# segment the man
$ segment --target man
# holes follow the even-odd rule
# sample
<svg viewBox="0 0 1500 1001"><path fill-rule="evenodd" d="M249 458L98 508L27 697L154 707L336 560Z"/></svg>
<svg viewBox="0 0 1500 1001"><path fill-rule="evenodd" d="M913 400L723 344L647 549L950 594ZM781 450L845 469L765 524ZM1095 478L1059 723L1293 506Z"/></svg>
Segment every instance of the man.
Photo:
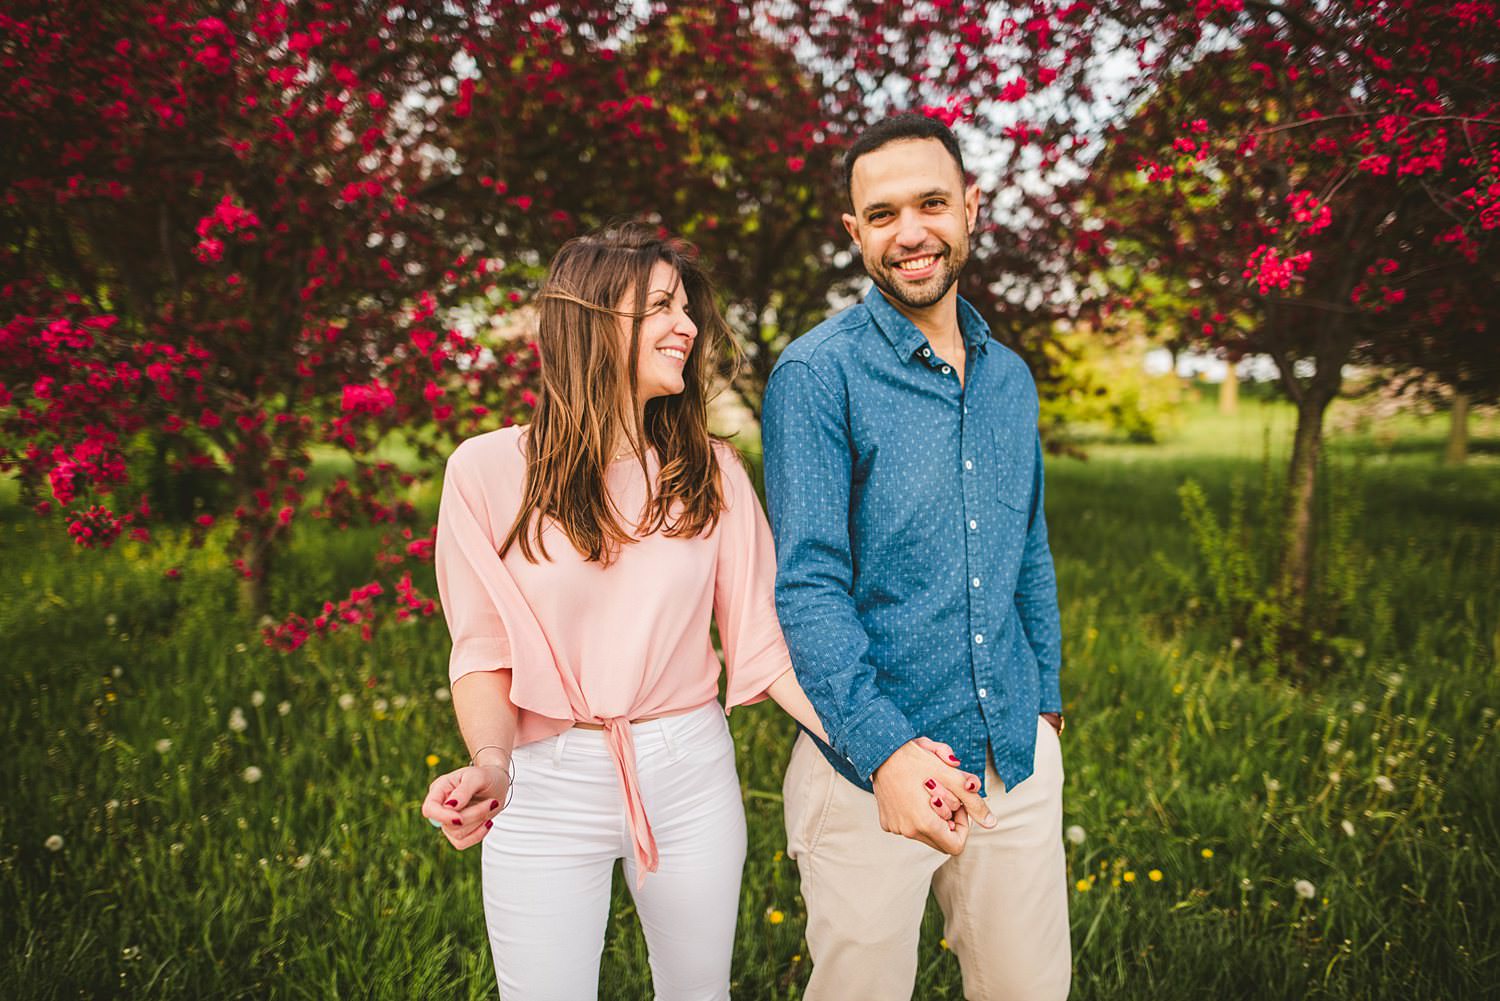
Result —
<svg viewBox="0 0 1500 1001"><path fill-rule="evenodd" d="M966 998L1052 1001L1068 994L1071 967L1061 815L1060 629L1054 572L1045 528L1036 387L1021 359L991 339L985 322L955 291L979 208L977 186L966 186L958 142L946 127L920 115L903 115L875 124L850 148L844 164L852 211L842 219L875 286L864 299L797 339L782 355L768 383L763 418L767 501L778 553L777 609L798 678L830 733L831 747L800 734L784 784L789 853L799 864L813 969L806 996L810 1001L908 999L914 987L920 921L931 888L945 913L945 936L960 961ZM984 774L983 799L964 796L960 776L917 742L921 737L947 743L964 767ZM956 813L951 831L924 799L924 787Z"/></svg>

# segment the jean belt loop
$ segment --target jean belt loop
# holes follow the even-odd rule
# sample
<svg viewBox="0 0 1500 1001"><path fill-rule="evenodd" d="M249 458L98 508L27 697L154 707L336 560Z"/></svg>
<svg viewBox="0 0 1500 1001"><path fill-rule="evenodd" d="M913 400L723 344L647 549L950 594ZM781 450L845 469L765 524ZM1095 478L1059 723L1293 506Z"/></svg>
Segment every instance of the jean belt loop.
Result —
<svg viewBox="0 0 1500 1001"><path fill-rule="evenodd" d="M674 763L679 760L679 749L678 742L674 736L675 725L687 717L681 717L673 716L659 721L659 730L668 761Z"/></svg>
<svg viewBox="0 0 1500 1001"><path fill-rule="evenodd" d="M571 727L559 734L554 744L553 759L553 765L555 769L561 767L566 744L571 731Z"/></svg>

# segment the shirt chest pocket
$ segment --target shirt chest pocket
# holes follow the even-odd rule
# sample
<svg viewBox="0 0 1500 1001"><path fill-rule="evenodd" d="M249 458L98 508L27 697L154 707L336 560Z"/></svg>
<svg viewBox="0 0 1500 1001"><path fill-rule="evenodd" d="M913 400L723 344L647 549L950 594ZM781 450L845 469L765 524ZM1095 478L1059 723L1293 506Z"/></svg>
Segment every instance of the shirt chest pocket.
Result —
<svg viewBox="0 0 1500 1001"><path fill-rule="evenodd" d="M998 498L1005 506L1024 514L1030 512L1035 472L1035 450L1034 431L1027 429L993 428L994 481Z"/></svg>

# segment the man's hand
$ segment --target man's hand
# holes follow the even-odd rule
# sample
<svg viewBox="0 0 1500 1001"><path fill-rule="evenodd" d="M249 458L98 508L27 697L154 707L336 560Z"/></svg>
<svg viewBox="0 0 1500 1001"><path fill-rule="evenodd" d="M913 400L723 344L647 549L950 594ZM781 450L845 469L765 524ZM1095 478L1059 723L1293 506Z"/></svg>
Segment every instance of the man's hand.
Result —
<svg viewBox="0 0 1500 1001"><path fill-rule="evenodd" d="M1039 715L1051 725L1055 732L1059 734L1062 732L1062 714L1055 712L1044 712Z"/></svg>
<svg viewBox="0 0 1500 1001"><path fill-rule="evenodd" d="M970 817L986 828L994 827L995 821L978 793L979 779L957 769L957 759L948 751L948 764L941 763L935 743L919 737L901 746L874 772L873 785L883 830L917 840L950 855L960 854L966 842ZM945 820L934 800L941 800L953 819Z"/></svg>

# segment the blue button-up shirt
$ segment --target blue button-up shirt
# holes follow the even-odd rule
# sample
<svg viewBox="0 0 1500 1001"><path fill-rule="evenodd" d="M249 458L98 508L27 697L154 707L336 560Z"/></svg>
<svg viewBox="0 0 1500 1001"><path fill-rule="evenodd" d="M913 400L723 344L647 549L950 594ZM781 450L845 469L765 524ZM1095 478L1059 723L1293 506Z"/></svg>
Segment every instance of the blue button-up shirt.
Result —
<svg viewBox="0 0 1500 1001"><path fill-rule="evenodd" d="M861 304L848 308L796 340L782 354L769 380L762 410L766 495L778 556L776 607L797 676L831 737L824 755L843 776L868 790L875 769L905 742L922 735L951 744L965 767L982 777L987 747L1008 789L1032 774L1038 713L1062 710L1059 679L1061 635L1054 571L1043 513L1043 478L1035 384L1021 358L990 338L988 326L962 298L957 305L967 359L964 380L936 353L920 330L873 288Z"/></svg>

